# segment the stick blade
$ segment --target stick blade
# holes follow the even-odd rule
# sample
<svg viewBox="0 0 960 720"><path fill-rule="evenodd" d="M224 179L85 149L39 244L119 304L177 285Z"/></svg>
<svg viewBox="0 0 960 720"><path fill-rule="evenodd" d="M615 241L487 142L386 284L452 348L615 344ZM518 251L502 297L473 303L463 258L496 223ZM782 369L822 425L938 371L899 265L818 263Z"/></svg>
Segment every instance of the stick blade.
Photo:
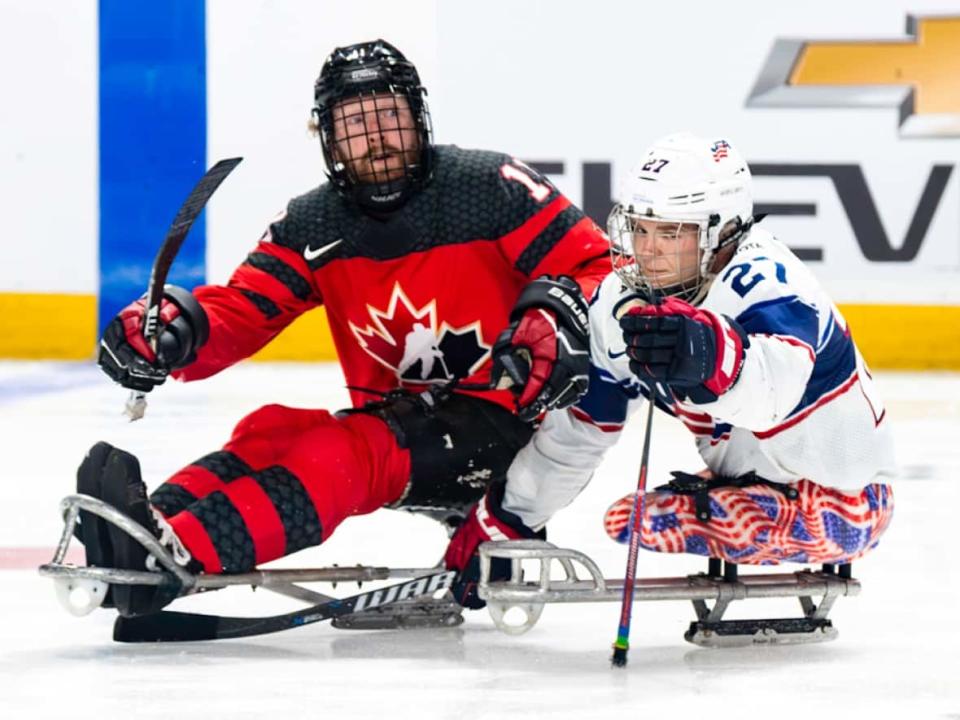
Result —
<svg viewBox="0 0 960 720"><path fill-rule="evenodd" d="M190 229L213 194L223 181L242 160L241 156L218 161L196 184L179 209L157 253L152 267L148 286L146 311L147 317L144 328L145 337L149 340L156 328L156 319L165 283L171 266Z"/></svg>
<svg viewBox="0 0 960 720"><path fill-rule="evenodd" d="M118 616L114 624L113 637L114 641L128 643L201 641L220 638L219 626L221 618L216 616L168 611L162 611L154 614L131 617Z"/></svg>
<svg viewBox="0 0 960 720"><path fill-rule="evenodd" d="M182 230L184 235L206 204L210 197L223 181L235 168L242 161L243 157L235 157L221 160L211 167L197 183L178 211L170 227L168 235L178 235Z"/></svg>

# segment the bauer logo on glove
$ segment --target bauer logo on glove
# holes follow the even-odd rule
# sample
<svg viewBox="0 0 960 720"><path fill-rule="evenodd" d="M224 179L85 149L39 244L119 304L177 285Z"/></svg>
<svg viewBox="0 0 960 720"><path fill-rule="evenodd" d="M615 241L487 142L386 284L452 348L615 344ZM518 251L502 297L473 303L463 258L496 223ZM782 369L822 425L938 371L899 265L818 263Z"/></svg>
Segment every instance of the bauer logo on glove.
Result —
<svg viewBox="0 0 960 720"><path fill-rule="evenodd" d="M510 324L500 335L493 349L492 383L499 388L509 387L517 393L517 416L526 421L534 420L544 411L571 406L588 388L589 357L588 308L577 283L566 275L555 279L545 276L532 281L522 292L510 315Z"/></svg>

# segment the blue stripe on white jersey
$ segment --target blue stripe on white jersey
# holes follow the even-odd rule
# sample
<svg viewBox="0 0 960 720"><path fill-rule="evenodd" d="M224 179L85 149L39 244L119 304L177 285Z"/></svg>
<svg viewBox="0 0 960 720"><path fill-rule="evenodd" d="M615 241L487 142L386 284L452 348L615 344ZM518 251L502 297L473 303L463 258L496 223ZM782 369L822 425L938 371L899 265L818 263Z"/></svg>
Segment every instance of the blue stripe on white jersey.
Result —
<svg viewBox="0 0 960 720"><path fill-rule="evenodd" d="M800 403L791 411L790 417L818 401L847 381L856 370L857 364L855 346L849 333L840 331L831 315L826 335L827 341L817 349L815 365Z"/></svg>
<svg viewBox="0 0 960 720"><path fill-rule="evenodd" d="M607 371L591 364L589 372L589 391L577 402L577 407L587 414L596 424L624 424L628 413L628 402L640 396L640 384L633 379L618 381Z"/></svg>
<svg viewBox="0 0 960 720"><path fill-rule="evenodd" d="M849 335L840 331L831 312L822 339L818 337L819 315L817 309L802 301L796 295L792 295L758 303L749 307L736 319L749 334L765 334L793 338L809 346L815 354L815 364L800 403L788 414L789 418L810 406L845 382L856 369L856 359L854 345Z"/></svg>
<svg viewBox="0 0 960 720"><path fill-rule="evenodd" d="M791 336L810 346L812 351L818 344L819 315L817 310L794 295L790 295L761 302L750 306L735 319L749 334L766 334Z"/></svg>

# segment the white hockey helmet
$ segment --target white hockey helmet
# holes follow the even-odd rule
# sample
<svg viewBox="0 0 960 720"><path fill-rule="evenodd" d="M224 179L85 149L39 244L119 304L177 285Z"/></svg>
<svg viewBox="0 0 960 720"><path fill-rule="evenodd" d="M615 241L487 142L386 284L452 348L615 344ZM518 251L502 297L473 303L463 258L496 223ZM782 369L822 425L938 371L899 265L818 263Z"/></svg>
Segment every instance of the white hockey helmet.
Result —
<svg viewBox="0 0 960 720"><path fill-rule="evenodd" d="M722 247L735 243L747 234L753 222L752 180L749 168L737 150L725 139L699 137L689 133L677 133L662 138L649 147L635 167L623 179L618 189L615 206L608 220L608 228L614 267L625 284L634 289L663 296L675 295L695 303L701 301L713 276L711 269L716 252ZM666 288L643 270L650 265L653 256L638 257L633 239L641 221L670 225L679 234L681 227L686 233L697 229L698 262L687 262L691 272ZM662 246L656 252L664 253Z"/></svg>

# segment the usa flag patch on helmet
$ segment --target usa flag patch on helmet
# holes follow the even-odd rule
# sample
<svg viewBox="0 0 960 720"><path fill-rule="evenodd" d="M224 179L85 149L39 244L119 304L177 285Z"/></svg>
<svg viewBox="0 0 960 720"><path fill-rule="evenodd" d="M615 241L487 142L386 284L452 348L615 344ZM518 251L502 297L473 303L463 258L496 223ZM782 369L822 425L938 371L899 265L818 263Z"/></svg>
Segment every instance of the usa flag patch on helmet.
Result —
<svg viewBox="0 0 960 720"><path fill-rule="evenodd" d="M719 140L711 146L711 151L714 161L718 162L722 159L727 157L730 146L725 140Z"/></svg>

